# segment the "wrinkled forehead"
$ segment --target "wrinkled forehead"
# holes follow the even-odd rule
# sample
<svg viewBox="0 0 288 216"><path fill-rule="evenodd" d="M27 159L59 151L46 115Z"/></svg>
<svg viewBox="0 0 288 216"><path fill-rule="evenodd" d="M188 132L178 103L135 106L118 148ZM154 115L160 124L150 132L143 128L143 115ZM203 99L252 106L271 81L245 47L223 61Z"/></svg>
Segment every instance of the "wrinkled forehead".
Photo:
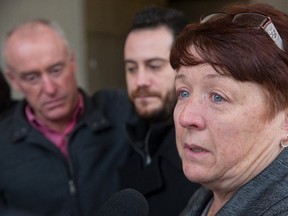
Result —
<svg viewBox="0 0 288 216"><path fill-rule="evenodd" d="M65 40L51 27L47 25L45 25L41 23L28 23L21 26L10 32L7 37L6 40L5 52L10 52L11 48L15 48L18 46L25 45L23 44L43 43L43 45L51 43L51 44L55 43L55 46L67 46Z"/></svg>
<svg viewBox="0 0 288 216"><path fill-rule="evenodd" d="M12 35L7 42L5 55L7 67L13 70L21 70L25 67L34 68L51 64L55 62L64 60L67 56L67 50L65 44L61 38L55 35L53 31L45 31L41 32L38 32L32 35L26 31L23 35L21 31L21 33Z"/></svg>

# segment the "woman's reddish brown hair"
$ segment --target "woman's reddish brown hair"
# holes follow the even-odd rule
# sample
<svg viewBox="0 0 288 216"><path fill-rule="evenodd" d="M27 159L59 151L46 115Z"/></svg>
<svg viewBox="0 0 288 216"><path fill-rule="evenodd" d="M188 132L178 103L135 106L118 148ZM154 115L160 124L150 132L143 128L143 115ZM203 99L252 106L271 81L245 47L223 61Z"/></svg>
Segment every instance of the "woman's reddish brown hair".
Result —
<svg viewBox="0 0 288 216"><path fill-rule="evenodd" d="M288 49L288 16L268 5L264 4L238 4L231 5L223 10L228 15L215 21L201 24L198 23L190 24L184 29L176 39L172 48L170 56L170 62L173 68L177 71L183 66L192 66L204 63L210 64L220 74L231 77L242 82L252 82L260 84L263 88L267 96L267 101L269 106L267 114L269 118L273 117L276 113L283 110L288 107L288 57L287 53ZM232 16L244 12L254 12L269 16L277 29L283 40L284 51L277 47L273 41L264 30L241 26L232 23ZM193 45L202 60L191 54L190 50Z"/></svg>

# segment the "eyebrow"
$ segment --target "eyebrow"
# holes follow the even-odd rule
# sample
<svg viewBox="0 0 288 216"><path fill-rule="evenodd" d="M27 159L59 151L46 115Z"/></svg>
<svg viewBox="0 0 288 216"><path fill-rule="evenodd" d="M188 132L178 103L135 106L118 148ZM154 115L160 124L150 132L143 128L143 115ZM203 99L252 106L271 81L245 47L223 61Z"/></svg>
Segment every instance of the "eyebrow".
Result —
<svg viewBox="0 0 288 216"><path fill-rule="evenodd" d="M146 60L147 61L169 61L169 57L168 59L164 58L156 57L155 58L151 58Z"/></svg>
<svg viewBox="0 0 288 216"><path fill-rule="evenodd" d="M25 77L31 74L36 74L40 72L37 70L32 70L30 71L19 71L18 73L19 77L22 77L20 78Z"/></svg>
<svg viewBox="0 0 288 216"><path fill-rule="evenodd" d="M61 66L62 67L66 65L66 62L62 61L58 61L60 62L56 62L56 63L52 65L47 67L46 70L50 70L56 67Z"/></svg>
<svg viewBox="0 0 288 216"><path fill-rule="evenodd" d="M19 77L22 79L23 79L30 75L35 74L39 74L39 71L33 70L35 71L23 71L19 73Z"/></svg>
<svg viewBox="0 0 288 216"><path fill-rule="evenodd" d="M213 79L226 78L226 76L221 75L217 73L213 74L208 74L203 78L208 79ZM175 81L178 80L186 80L187 78L188 77L184 74L182 74L176 73L175 80Z"/></svg>
<svg viewBox="0 0 288 216"><path fill-rule="evenodd" d="M168 59L157 57L153 58L150 58L145 60L145 62L149 62L148 63L155 61L169 62L169 59ZM124 63L132 63L136 64L136 61L130 59L126 59L125 61L124 59Z"/></svg>
<svg viewBox="0 0 288 216"><path fill-rule="evenodd" d="M37 70L32 70L28 71L19 71L20 77L24 76L23 77L28 75L31 74L39 73L41 71ZM58 61L60 62L57 62L51 65L44 69L46 70L50 70L55 67L60 66L64 66L67 64L63 61Z"/></svg>
<svg viewBox="0 0 288 216"><path fill-rule="evenodd" d="M186 79L186 75L184 74L180 74L180 76L178 72L177 74L176 72L175 81L180 80L185 80Z"/></svg>
<svg viewBox="0 0 288 216"><path fill-rule="evenodd" d="M130 63L136 64L136 62L132 60L127 59L129 60L124 60L124 62L125 64Z"/></svg>

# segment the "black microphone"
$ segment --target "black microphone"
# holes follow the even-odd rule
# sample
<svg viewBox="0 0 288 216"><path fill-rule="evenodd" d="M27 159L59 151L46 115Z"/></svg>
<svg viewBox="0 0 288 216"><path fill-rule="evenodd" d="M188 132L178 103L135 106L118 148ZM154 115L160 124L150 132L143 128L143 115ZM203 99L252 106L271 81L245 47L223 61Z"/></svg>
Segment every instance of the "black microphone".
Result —
<svg viewBox="0 0 288 216"><path fill-rule="evenodd" d="M148 216L149 206L147 201L143 195L139 192L133 189L124 189L114 194L105 202L97 212L96 216Z"/></svg>

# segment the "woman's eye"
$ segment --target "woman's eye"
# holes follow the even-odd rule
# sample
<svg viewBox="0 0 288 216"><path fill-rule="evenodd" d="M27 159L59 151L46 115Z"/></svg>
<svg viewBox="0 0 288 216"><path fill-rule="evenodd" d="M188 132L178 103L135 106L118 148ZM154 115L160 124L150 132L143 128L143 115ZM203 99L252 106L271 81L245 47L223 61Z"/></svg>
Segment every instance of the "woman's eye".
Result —
<svg viewBox="0 0 288 216"><path fill-rule="evenodd" d="M187 91L179 91L178 94L177 93L179 99L181 99L186 98L190 96L190 93Z"/></svg>
<svg viewBox="0 0 288 216"><path fill-rule="evenodd" d="M220 94L214 93L212 95L212 100L215 102L220 102L224 100L224 99Z"/></svg>

